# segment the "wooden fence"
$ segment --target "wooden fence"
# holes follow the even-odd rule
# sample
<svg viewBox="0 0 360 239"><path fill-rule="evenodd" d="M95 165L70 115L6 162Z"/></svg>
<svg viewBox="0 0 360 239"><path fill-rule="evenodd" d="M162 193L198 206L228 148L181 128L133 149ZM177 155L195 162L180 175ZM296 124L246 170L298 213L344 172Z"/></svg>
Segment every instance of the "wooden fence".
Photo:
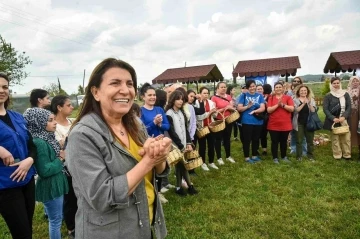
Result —
<svg viewBox="0 0 360 239"><path fill-rule="evenodd" d="M315 97L315 102L317 106L322 106L323 104L323 97Z"/></svg>

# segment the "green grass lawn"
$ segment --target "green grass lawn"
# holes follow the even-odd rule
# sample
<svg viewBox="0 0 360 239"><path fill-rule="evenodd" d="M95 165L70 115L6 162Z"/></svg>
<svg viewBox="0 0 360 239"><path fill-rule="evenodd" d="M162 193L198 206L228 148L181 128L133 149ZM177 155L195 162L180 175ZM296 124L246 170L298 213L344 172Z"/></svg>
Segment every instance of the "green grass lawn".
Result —
<svg viewBox="0 0 360 239"><path fill-rule="evenodd" d="M291 156L292 164L279 163L280 165L273 164L270 156L265 157L262 162L254 165L245 164L240 142L235 140L232 144L232 156L237 160L236 164L227 163L216 171L204 172L200 169L196 169L198 176L192 178L195 186L199 191L199 195L180 198L172 190L164 194L170 203L163 205L169 234L167 238L296 238L360 238L360 190L359 177L360 164L354 160L348 161L332 159L331 143L326 146L315 147L315 163L307 161L297 162ZM37 204L34 220L34 239L48 238L47 222L43 217L42 206ZM10 238L5 223L0 218L0 238ZM358 154L356 148L352 157L357 160ZM175 183L175 177L171 173L170 178L171 182ZM322 109L318 114L323 118ZM63 225L63 235L65 236L66 231Z"/></svg>

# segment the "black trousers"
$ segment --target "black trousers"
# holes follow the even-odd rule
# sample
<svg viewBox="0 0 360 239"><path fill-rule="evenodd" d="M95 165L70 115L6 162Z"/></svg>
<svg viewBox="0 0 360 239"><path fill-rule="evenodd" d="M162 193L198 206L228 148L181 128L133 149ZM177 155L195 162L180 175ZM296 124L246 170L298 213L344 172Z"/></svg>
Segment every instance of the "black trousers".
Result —
<svg viewBox="0 0 360 239"><path fill-rule="evenodd" d="M35 208L35 181L33 177L29 183L21 187L5 189L0 191L0 213L4 219L9 229L13 239L32 239L32 228L33 216Z"/></svg>
<svg viewBox="0 0 360 239"><path fill-rule="evenodd" d="M262 124L262 127L260 135L261 147L264 149L268 148L267 147L267 136L268 132L267 127L267 122L264 122L263 126Z"/></svg>
<svg viewBox="0 0 360 239"><path fill-rule="evenodd" d="M262 127L262 125L258 125L242 124L243 144L244 157L247 158L249 158L250 154L250 145L251 143L252 151L252 156L257 156L258 154L259 144L259 140Z"/></svg>
<svg viewBox="0 0 360 239"><path fill-rule="evenodd" d="M223 143L226 155L226 158L230 157L231 152L230 151L230 140L233 124L226 124L226 125L225 129L219 132L212 133L214 134L215 142L215 148L216 154L218 159L222 158L221 155L221 145L223 141Z"/></svg>
<svg viewBox="0 0 360 239"><path fill-rule="evenodd" d="M286 156L287 144L288 134L289 136L290 131L277 131L269 130L270 135L271 139L271 151L273 159L278 158L278 146L280 143L280 148L281 158L283 158Z"/></svg>
<svg viewBox="0 0 360 239"><path fill-rule="evenodd" d="M77 211L77 198L76 198L72 184L72 178L71 176L67 176L67 178L69 186L69 190L68 194L65 194L64 197L64 203L63 208L64 220L66 224L67 229L70 231L74 230L75 228L75 215Z"/></svg>
<svg viewBox="0 0 360 239"><path fill-rule="evenodd" d="M199 147L199 153L200 157L202 157L204 163L206 162L205 158L206 152L206 147L208 150L208 161L209 163L213 163L214 161L214 140L213 133L210 132L210 133L205 136L206 137L200 138L198 139ZM207 147L206 145L207 142Z"/></svg>
<svg viewBox="0 0 360 239"><path fill-rule="evenodd" d="M234 134L234 138L237 138L238 134L238 126L236 121L232 123L233 125Z"/></svg>

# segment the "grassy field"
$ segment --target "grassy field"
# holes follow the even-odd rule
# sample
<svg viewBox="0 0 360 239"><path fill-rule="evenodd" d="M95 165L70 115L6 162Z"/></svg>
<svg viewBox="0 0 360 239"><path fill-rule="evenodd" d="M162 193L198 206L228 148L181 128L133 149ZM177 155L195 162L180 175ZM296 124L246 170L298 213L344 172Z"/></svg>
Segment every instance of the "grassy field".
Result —
<svg viewBox="0 0 360 239"><path fill-rule="evenodd" d="M254 165L245 165L240 142L235 140L232 144L232 156L237 160L236 164L227 163L216 171L204 172L200 169L196 169L198 176L192 178L195 186L199 191L199 195L182 198L171 191L164 194L170 203L163 205L169 234L167 238L295 238L360 238L360 178L359 174L360 164L356 161L334 160L331 155L331 145L315 147L315 163L307 161L296 162L294 157L290 157L292 163L288 164L282 163L278 165L273 164L270 156L263 158L262 162ZM42 205L38 204L34 219L34 239L48 238L48 229L47 222L43 217ZM11 238L3 221L0 218L0 238ZM354 160L358 158L357 148L353 155ZM170 180L173 184L175 179L172 173ZM63 225L63 234L65 238L66 231ZM318 114L323 118L321 109Z"/></svg>

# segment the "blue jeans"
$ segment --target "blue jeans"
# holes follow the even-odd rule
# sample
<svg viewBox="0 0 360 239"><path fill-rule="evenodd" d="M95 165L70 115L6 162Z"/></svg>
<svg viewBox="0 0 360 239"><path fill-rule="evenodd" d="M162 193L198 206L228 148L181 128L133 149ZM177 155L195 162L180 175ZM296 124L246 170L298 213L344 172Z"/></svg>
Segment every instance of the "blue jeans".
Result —
<svg viewBox="0 0 360 239"><path fill-rule="evenodd" d="M291 138L290 141L290 151L291 149L290 153L292 154L295 154L296 156L296 131L294 130L293 129L290 133ZM305 136L302 143L302 152L303 150L302 154L303 156L307 156L307 144Z"/></svg>
<svg viewBox="0 0 360 239"><path fill-rule="evenodd" d="M45 208L45 210L48 216L49 224L49 233L50 239L61 239L61 228L63 216L63 201L64 197L62 196L51 200L47 201L43 203Z"/></svg>

